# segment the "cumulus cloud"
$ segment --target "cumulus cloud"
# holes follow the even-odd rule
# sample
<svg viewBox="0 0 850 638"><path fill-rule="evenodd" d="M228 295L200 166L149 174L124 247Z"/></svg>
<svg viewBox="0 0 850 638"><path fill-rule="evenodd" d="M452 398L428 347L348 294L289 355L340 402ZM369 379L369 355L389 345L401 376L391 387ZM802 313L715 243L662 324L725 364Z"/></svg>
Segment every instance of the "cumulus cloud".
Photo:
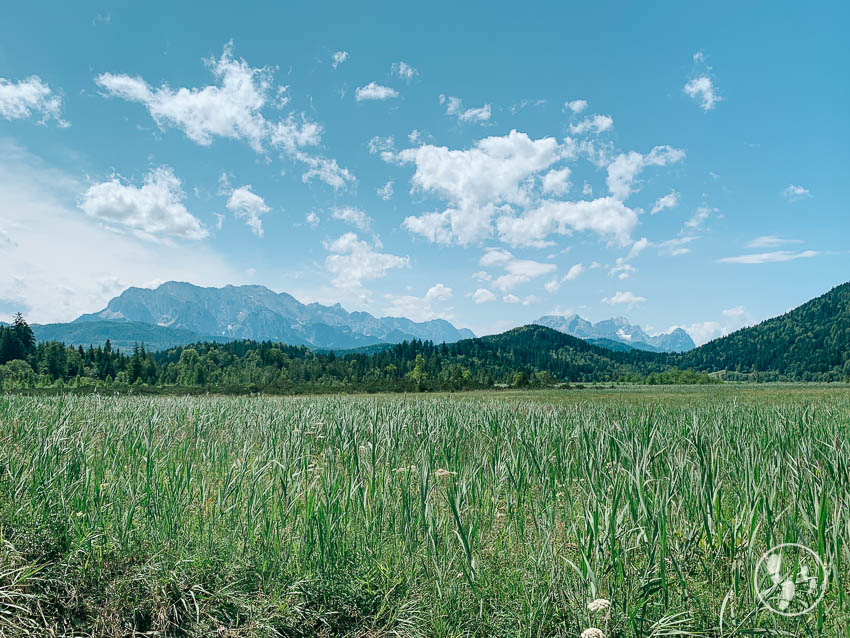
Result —
<svg viewBox="0 0 850 638"><path fill-rule="evenodd" d="M411 295L385 295L390 302L385 311L388 316L405 317L418 322L431 320L439 318L451 319L453 309L449 307L436 308L434 304L440 304L451 299L453 295L452 289L441 283L437 283L429 289L423 297L419 297Z"/></svg>
<svg viewBox="0 0 850 638"><path fill-rule="evenodd" d="M557 170L552 170L545 174L542 181L542 187L544 192L561 196L566 194L569 190L571 186L569 179L572 170L567 167Z"/></svg>
<svg viewBox="0 0 850 638"><path fill-rule="evenodd" d="M783 196L790 202L795 202L812 197L810 191L804 187L791 184L783 192Z"/></svg>
<svg viewBox="0 0 850 638"><path fill-rule="evenodd" d="M400 268L407 268L411 265L409 258L379 252L381 245L376 241L374 245L360 240L355 233L349 232L341 236L332 242L325 243L325 247L331 254L326 257L325 264L328 271L334 275L333 284L338 287L345 288L361 288L363 281L373 280L383 278L390 270Z"/></svg>
<svg viewBox="0 0 850 638"><path fill-rule="evenodd" d="M142 78L121 74L103 73L94 80L108 95L143 104L159 127L170 125L184 132L192 141L205 146L211 145L216 137L247 141L257 152L262 151L264 141L273 141L278 146L300 147L318 144L322 128L309 121L298 122L296 118L277 124L266 120L261 110L267 105L273 86L273 74L270 68L251 68L244 59L233 59L233 43L225 45L221 58L203 60L219 84L198 88L183 88L173 89L164 84L158 88L153 88Z"/></svg>
<svg viewBox="0 0 850 638"><path fill-rule="evenodd" d="M490 249L480 258L480 265L487 268L497 267L503 269L506 273L493 279L493 286L502 292L506 292L533 279L553 272L557 267L553 264L543 263L531 260L518 259L511 253L502 249Z"/></svg>
<svg viewBox="0 0 850 638"><path fill-rule="evenodd" d="M355 179L346 169L339 168L335 160L309 155L303 148L319 145L323 128L302 114L291 113L277 121L268 120L262 112L269 106L282 107L287 100L280 98L287 87L275 87L272 68L253 68L243 59L236 60L233 56L233 43L229 41L219 59L204 59L218 84L197 88L172 88L165 84L155 89L142 78L123 74L103 73L94 80L107 95L143 104L159 128L170 126L182 131L189 139L203 146L210 146L216 138L244 141L257 152L264 152L266 145L308 165L309 169L302 177L305 182L317 177L336 189Z"/></svg>
<svg viewBox="0 0 850 638"><path fill-rule="evenodd" d="M570 125L570 132L574 135L581 135L585 133L590 132L598 134L610 130L613 126L613 118L607 115L595 115L584 119L578 123Z"/></svg>
<svg viewBox="0 0 850 638"><path fill-rule="evenodd" d="M670 331L676 328L682 328L690 335L697 346L701 345L716 338L724 336L748 325L752 325L755 321L743 305L731 308L725 309L721 312L722 317L719 321L713 320L693 323L689 325L676 325L671 327Z"/></svg>
<svg viewBox="0 0 850 638"><path fill-rule="evenodd" d="M332 59L331 66L335 69L341 64L348 60L349 56L349 52L342 50L336 52L332 55Z"/></svg>
<svg viewBox="0 0 850 638"><path fill-rule="evenodd" d="M653 215L667 208L673 208L677 206L679 202L679 193L674 190L668 194L658 199L651 210L651 214Z"/></svg>
<svg viewBox="0 0 850 638"><path fill-rule="evenodd" d="M546 244L546 237L552 234L569 235L576 231L592 231L616 241L621 245L627 245L630 241L630 235L638 222L637 214L617 199L610 197L606 197L588 201L579 201L575 202L550 200L541 202L539 206L518 216L502 216L497 222L499 236L502 241L515 246L541 246Z"/></svg>
<svg viewBox="0 0 850 638"><path fill-rule="evenodd" d="M587 108L588 104L587 100L578 99L580 100L567 101L564 105L565 108L577 114L583 111Z"/></svg>
<svg viewBox="0 0 850 638"><path fill-rule="evenodd" d="M306 221L311 227L315 228L320 222L320 218L315 212L311 211L306 216Z"/></svg>
<svg viewBox="0 0 850 638"><path fill-rule="evenodd" d="M718 95L712 79L707 76L702 75L687 82L683 89L686 95L697 101L702 109L706 111L714 109L716 104L723 99Z"/></svg>
<svg viewBox="0 0 850 638"><path fill-rule="evenodd" d="M489 290L484 288L478 288L472 295L473 301L477 304L491 302L497 299L496 295Z"/></svg>
<svg viewBox="0 0 850 638"><path fill-rule="evenodd" d="M476 107L467 109L463 109L462 100L456 97L446 97L441 95L441 104L444 100L447 106L445 114L455 116L459 122L465 123L469 122L478 123L489 121L491 114L491 104L486 104L480 107Z"/></svg>
<svg viewBox="0 0 850 638"><path fill-rule="evenodd" d="M384 100L398 97L398 92L392 88L380 85L373 81L366 85L356 89L355 94L355 100L359 102L367 100Z"/></svg>
<svg viewBox="0 0 850 638"><path fill-rule="evenodd" d="M492 218L503 204L528 204L529 198L525 182L531 176L549 167L561 158L563 150L554 138L531 139L524 133L511 131L507 136L482 138L469 150L453 150L428 144L400 151L392 159L403 164L414 164L416 169L412 178L413 189L438 196L448 201L451 206L445 210L405 219L404 226L410 231L424 236L433 242L444 243L456 242L465 245L490 236Z"/></svg>
<svg viewBox="0 0 850 638"><path fill-rule="evenodd" d="M142 186L131 185L116 174L110 180L90 186L82 196L79 206L88 216L107 222L124 226L145 237L169 236L195 240L207 237L209 233L202 223L187 210L184 204L185 196L180 181L170 167L164 166L152 170L145 177Z"/></svg>
<svg viewBox="0 0 850 638"><path fill-rule="evenodd" d="M332 217L354 226L363 231L367 230L371 227L372 219L361 210L354 207L341 207L332 209Z"/></svg>
<svg viewBox="0 0 850 638"><path fill-rule="evenodd" d="M786 251L777 251L761 253L748 254L731 257L721 258L718 262L725 263L748 264L759 264L781 262L785 262L798 259L815 257L819 255L819 251L811 250L798 251L800 252Z"/></svg>
<svg viewBox="0 0 850 638"><path fill-rule="evenodd" d="M404 80L409 81L419 74L418 70L407 63L403 61L399 61L392 64L391 70L393 74Z"/></svg>
<svg viewBox="0 0 850 638"><path fill-rule="evenodd" d="M263 198L253 192L251 184L247 184L231 191L226 206L237 218L244 219L247 225L251 228L253 233L259 237L263 236L263 230L260 216L272 210L266 204Z"/></svg>
<svg viewBox="0 0 850 638"><path fill-rule="evenodd" d="M606 297L602 299L602 302L610 305L624 304L631 308L633 306L638 303L645 302L646 298L641 296L637 296L630 292L617 291L612 297Z"/></svg>
<svg viewBox="0 0 850 638"><path fill-rule="evenodd" d="M8 120L29 118L34 115L40 116L39 122L43 124L52 119L61 127L66 127L70 125L62 117L62 98L51 90L48 84L42 81L39 76L33 75L26 79L16 83L0 77L0 117Z"/></svg>
<svg viewBox="0 0 850 638"><path fill-rule="evenodd" d="M607 184L613 197L624 202L635 190L637 177L646 166L665 166L678 162L685 158L685 154L683 150L664 145L655 147L646 155L634 151L617 155L607 168Z"/></svg>
<svg viewBox="0 0 850 638"><path fill-rule="evenodd" d="M139 238L145 231L136 231L118 221L105 223L101 218L89 215L77 208L91 184L80 183L74 176L51 167L42 159L7 141L0 139L0 224L13 243L0 246L4 266L0 284L0 298L14 303L5 306L11 312L19 309L25 312L29 321L39 323L71 321L82 313L104 307L108 300L130 286L148 287L153 282L173 279L193 282L205 286L243 283L244 272L230 268L222 256L206 241L181 241L176 249L173 241L148 241ZM193 222L183 225L167 221L164 227L190 238L203 234ZM116 212L98 206L93 212L112 215ZM144 186L144 181L133 182L138 189Z"/></svg>

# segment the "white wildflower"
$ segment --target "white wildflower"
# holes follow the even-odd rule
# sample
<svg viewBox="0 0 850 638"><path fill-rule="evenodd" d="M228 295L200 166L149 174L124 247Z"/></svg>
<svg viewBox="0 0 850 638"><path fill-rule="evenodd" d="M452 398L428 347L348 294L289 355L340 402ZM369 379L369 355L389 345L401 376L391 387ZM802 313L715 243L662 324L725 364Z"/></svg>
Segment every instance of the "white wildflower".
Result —
<svg viewBox="0 0 850 638"><path fill-rule="evenodd" d="M580 638L605 638L605 634L602 630L597 628L592 627L583 631Z"/></svg>
<svg viewBox="0 0 850 638"><path fill-rule="evenodd" d="M607 610L609 608L611 603L608 599L601 598L591 601L587 606L588 610L592 612L603 611Z"/></svg>

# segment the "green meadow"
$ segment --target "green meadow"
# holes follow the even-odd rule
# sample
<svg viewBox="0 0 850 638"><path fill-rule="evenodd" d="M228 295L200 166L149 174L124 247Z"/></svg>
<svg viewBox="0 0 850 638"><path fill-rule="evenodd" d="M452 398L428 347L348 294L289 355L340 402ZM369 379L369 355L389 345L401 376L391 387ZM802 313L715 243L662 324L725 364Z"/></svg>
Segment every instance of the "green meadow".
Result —
<svg viewBox="0 0 850 638"><path fill-rule="evenodd" d="M844 385L725 385L700 387L617 387L430 395L279 397L0 396L0 636L420 636L577 637L591 627L610 637L715 636L850 636L850 391ZM827 573L811 573L827 590L822 599L797 588L795 604L815 603L812 609L792 618L775 613L761 599L756 568L765 551L781 543L799 543L815 552ZM589 603L600 598L611 602L601 609Z"/></svg>

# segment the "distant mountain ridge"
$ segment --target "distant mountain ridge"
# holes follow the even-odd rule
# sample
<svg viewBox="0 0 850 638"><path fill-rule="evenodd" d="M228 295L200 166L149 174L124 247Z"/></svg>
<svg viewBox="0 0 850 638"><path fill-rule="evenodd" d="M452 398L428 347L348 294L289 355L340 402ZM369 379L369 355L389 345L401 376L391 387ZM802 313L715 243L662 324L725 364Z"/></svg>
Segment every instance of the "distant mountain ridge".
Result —
<svg viewBox="0 0 850 638"><path fill-rule="evenodd" d="M689 334L681 328L677 328L668 333L663 333L651 336L639 326L630 324L626 318L620 317L593 323L575 314L565 316L557 315L548 315L535 320L533 324L545 326L604 347L620 349L610 342L624 344L631 349L659 352L682 352L694 349L695 344Z"/></svg>
<svg viewBox="0 0 850 638"><path fill-rule="evenodd" d="M96 322L134 322L194 333L199 341L207 338L267 340L324 349L349 349L416 339L450 343L476 336L469 329L459 329L443 319L420 322L398 317L377 318L366 312L348 312L339 304L325 306L317 303L303 304L287 293L278 293L259 285L212 287L201 287L188 283L170 281L152 289L132 287L111 300L103 310L81 316L67 326ZM185 335L180 334L180 341L171 345L182 345Z"/></svg>

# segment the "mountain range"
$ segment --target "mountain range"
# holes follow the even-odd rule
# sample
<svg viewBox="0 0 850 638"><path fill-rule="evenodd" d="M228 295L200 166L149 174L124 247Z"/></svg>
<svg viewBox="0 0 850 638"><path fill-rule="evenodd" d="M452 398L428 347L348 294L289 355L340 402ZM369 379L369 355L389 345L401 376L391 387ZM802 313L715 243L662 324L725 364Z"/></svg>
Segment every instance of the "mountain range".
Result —
<svg viewBox="0 0 850 638"><path fill-rule="evenodd" d="M98 343L116 324L124 324L124 333L129 337L128 323L146 325L135 342L145 341L144 336L157 343L180 345L194 341L244 339L273 341L324 349L349 349L385 343L396 343L416 339L449 343L476 336L470 330L457 328L447 321L440 319L418 322L399 317L377 317L365 312L346 312L339 303L329 307L318 303L304 304L287 293L276 293L262 286L253 285L212 288L171 281L152 289L132 287L108 302L106 308L94 313L82 315L70 324L54 324L50 327L51 337L69 343ZM90 340L95 335L101 339ZM44 334L45 326L39 329Z"/></svg>
<svg viewBox="0 0 850 638"><path fill-rule="evenodd" d="M695 344L687 332L680 328L676 328L672 331L650 336L639 326L631 325L625 317L619 317L593 323L575 314L566 316L552 315L543 316L532 323L548 327L613 350L629 350L633 349L657 352L682 352L695 348Z"/></svg>
<svg viewBox="0 0 850 638"><path fill-rule="evenodd" d="M115 297L100 311L83 315L69 323L32 325L38 341L57 341L72 345L103 345L108 338L114 347L124 350L142 342L150 350L160 350L202 341L221 342L243 339L280 342L292 345L304 345L316 350L350 350L368 348L418 339L441 343L451 343L475 337L471 330L458 328L442 318L418 323L402 317L377 317L365 312L348 312L339 304L328 306L316 303L304 304L285 292L277 293L260 285L203 287L183 282L170 281L152 289L132 287ZM612 350L627 351L635 349L656 352L686 351L695 347L685 330L677 329L667 334L651 335L621 317L593 323L576 315L564 316L547 315L534 322Z"/></svg>

